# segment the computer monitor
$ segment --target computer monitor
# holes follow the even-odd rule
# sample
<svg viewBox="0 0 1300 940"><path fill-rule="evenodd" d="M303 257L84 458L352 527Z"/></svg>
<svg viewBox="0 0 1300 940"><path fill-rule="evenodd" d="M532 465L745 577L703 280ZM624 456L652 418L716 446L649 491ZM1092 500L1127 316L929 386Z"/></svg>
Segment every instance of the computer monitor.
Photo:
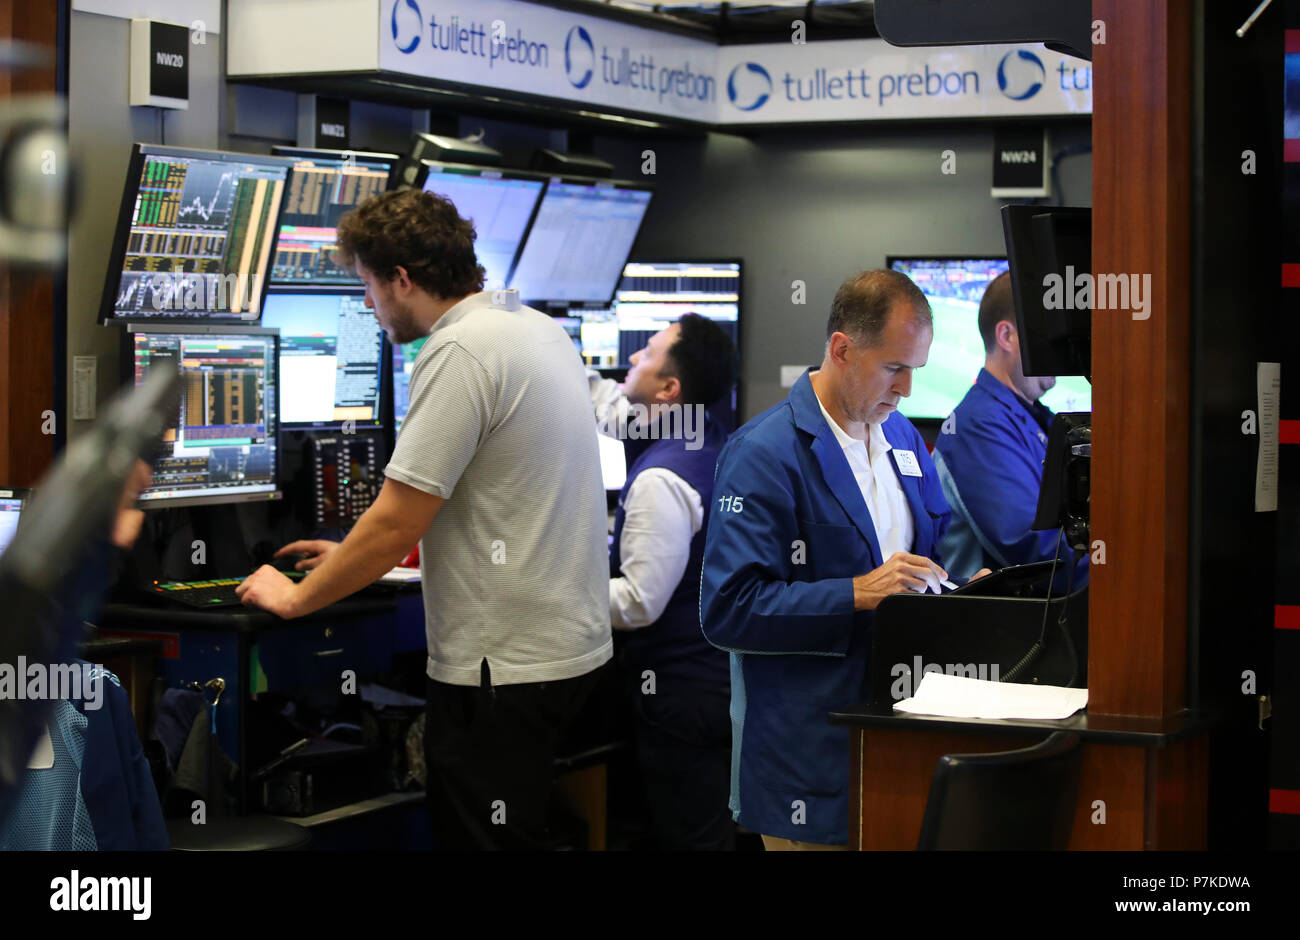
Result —
<svg viewBox="0 0 1300 940"><path fill-rule="evenodd" d="M618 323L618 368L630 367L630 356L645 346L651 336L678 321L683 314L691 312L708 318L726 329L738 351L741 301L741 262L737 260L718 261L644 261L627 263L616 291L613 309Z"/></svg>
<svg viewBox="0 0 1300 940"><path fill-rule="evenodd" d="M900 402L899 411L911 420L942 420L948 416L969 390L985 361L985 350L978 326L978 310L985 291L992 280L1009 269L1005 257L967 255L962 256L889 256L886 260L887 268L907 275L921 290L931 306L934 331L927 364L914 377L911 395ZM1054 411L1082 411L1090 409L1091 389L1086 380L1077 376L1064 376L1039 400Z"/></svg>
<svg viewBox="0 0 1300 940"><path fill-rule="evenodd" d="M397 158L394 154L366 153L275 146L272 153L292 158L293 169L279 226L270 278L272 284L315 285L360 285L353 270L340 267L333 258L338 220L343 214L365 200L386 190L391 167Z"/></svg>
<svg viewBox="0 0 1300 940"><path fill-rule="evenodd" d="M598 433L599 451L604 488L608 491L621 491L626 481L627 468L625 444L621 439Z"/></svg>
<svg viewBox="0 0 1300 940"><path fill-rule="evenodd" d="M1091 308L1074 304L1076 276L1091 275L1091 211L1088 207L1004 206L1001 212L1010 265L1020 340L1021 357L1025 375L1090 376ZM1048 277L1060 277L1063 289L1054 298L1048 288Z"/></svg>
<svg viewBox="0 0 1300 940"><path fill-rule="evenodd" d="M620 326L617 314L612 311L584 311L579 318L579 330L580 350L584 361L587 367L612 369L627 368L627 363L620 363Z"/></svg>
<svg viewBox="0 0 1300 940"><path fill-rule="evenodd" d="M711 319L725 329L739 350L741 261L687 262L683 261L627 262L615 294L615 301L609 309L591 309L575 311L577 315L557 318L574 339L587 365L593 368L620 370L630 368L632 354L644 348L651 336L678 321L683 314L692 312Z"/></svg>
<svg viewBox="0 0 1300 940"><path fill-rule="evenodd" d="M349 421L354 428L381 427L382 370L388 363L385 337L373 312L365 307L363 291L336 290L317 292L269 292L266 298L262 326L279 330L280 409L278 422L282 428L341 428Z"/></svg>
<svg viewBox="0 0 1300 940"><path fill-rule="evenodd" d="M20 517L30 495L28 489L12 488L0 488L0 556L2 556L16 534Z"/></svg>
<svg viewBox="0 0 1300 940"><path fill-rule="evenodd" d="M154 462L152 485L140 495L141 507L156 508L278 499L279 336L276 330L261 327L171 326L165 328L132 324L126 332L131 371L138 386L157 368L181 372L180 402L162 438L160 454Z"/></svg>
<svg viewBox="0 0 1300 940"><path fill-rule="evenodd" d="M652 335L676 323L685 312L705 316L725 329L740 353L742 263L737 259L701 261L633 261L626 264L611 308L575 310L576 316L557 318L569 333L588 367L618 372L631 368L631 355L644 348ZM740 404L739 376L730 394L710 407L710 413L729 430L736 427Z"/></svg>
<svg viewBox="0 0 1300 940"><path fill-rule="evenodd" d="M399 432L409 407L409 384L415 360L428 337L423 337L410 343L393 346L393 389L395 428Z"/></svg>
<svg viewBox="0 0 1300 940"><path fill-rule="evenodd" d="M462 217L471 221L476 231L475 250L479 262L486 270L485 285L487 289L504 288L507 283L545 184L545 178L527 172L431 162L426 161L427 173L422 189L449 199Z"/></svg>
<svg viewBox="0 0 1300 940"><path fill-rule="evenodd" d="M292 161L281 157L161 147L136 143L131 159L100 311L100 321L246 322L259 317L276 229Z"/></svg>
<svg viewBox="0 0 1300 940"><path fill-rule="evenodd" d="M583 350L581 333L583 321L582 317L554 317L555 321L563 328L573 343L577 352L582 355Z"/></svg>
<svg viewBox="0 0 1300 940"><path fill-rule="evenodd" d="M579 303L610 304L651 199L651 191L645 184L556 177L549 179L508 286L518 289L522 301L534 303Z"/></svg>

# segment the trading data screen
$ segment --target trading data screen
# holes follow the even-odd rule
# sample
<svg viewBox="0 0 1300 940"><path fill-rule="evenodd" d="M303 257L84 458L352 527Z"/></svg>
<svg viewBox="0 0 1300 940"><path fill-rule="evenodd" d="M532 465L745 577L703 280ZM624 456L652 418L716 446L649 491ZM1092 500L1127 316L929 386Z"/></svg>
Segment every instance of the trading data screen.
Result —
<svg viewBox="0 0 1300 940"><path fill-rule="evenodd" d="M741 271L739 262L630 262L625 266L612 309L583 311L580 316L561 320L573 336L586 364L594 368L629 369L631 355L644 347L651 336L673 324L685 313L693 312L717 322L728 332L735 344L738 340ZM569 328L570 323L578 324L576 329Z"/></svg>
<svg viewBox="0 0 1300 940"><path fill-rule="evenodd" d="M280 330L280 421L281 425L340 426L351 420L357 426L378 426L381 421L380 403L383 333L373 313L365 307L362 293L270 293L267 297L261 325Z"/></svg>
<svg viewBox="0 0 1300 940"><path fill-rule="evenodd" d="M508 286L519 289L521 300L539 302L609 302L646 213L652 194L647 190L616 187L612 185L566 183L553 180L549 183Z"/></svg>
<svg viewBox="0 0 1300 940"><path fill-rule="evenodd" d="M173 151L145 149L138 178L127 182L133 191L126 217L118 223L127 229L120 272L111 271L109 289L114 291L109 317L123 319L171 319L248 320L257 317L288 172L288 161L246 155L203 152L198 155L179 155Z"/></svg>
<svg viewBox="0 0 1300 940"><path fill-rule="evenodd" d="M577 352L581 354L583 350L582 339L582 333L583 319L580 317L554 317L555 321L563 328L573 343Z"/></svg>
<svg viewBox="0 0 1300 940"><path fill-rule="evenodd" d="M223 502L272 497L276 490L277 459L276 392L276 335L257 333L244 334L233 332L217 334L147 332L132 335L135 383L139 386L153 368L179 370L182 377L180 402L173 421L163 436L161 455L154 465L152 485L139 497L144 502Z"/></svg>
<svg viewBox="0 0 1300 940"><path fill-rule="evenodd" d="M899 411L912 419L943 419L949 415L971 387L984 363L985 351L978 327L979 304L989 283L1009 267L1006 259L955 259L895 258L890 260L891 268L907 275L922 291L929 301L933 317L934 333L927 364L914 375L911 395L901 401ZM1085 378L1072 376L1058 378L1055 386L1039 400L1055 412L1091 411L1091 387Z"/></svg>
<svg viewBox="0 0 1300 940"><path fill-rule="evenodd" d="M618 329L617 346L618 368L630 366L630 356L644 347L651 336L675 322L685 313L693 312L717 322L729 333L734 344L738 341L737 328L739 317L741 271L739 262L672 262L638 263L626 264L615 297L614 311Z"/></svg>
<svg viewBox="0 0 1300 940"><path fill-rule="evenodd" d="M475 250L479 262L486 270L485 288L492 289L505 286L529 221L544 186L544 180L518 177L498 171L435 165L430 166L424 190L448 198L462 217L471 220L476 231Z"/></svg>
<svg viewBox="0 0 1300 940"><path fill-rule="evenodd" d="M409 384L415 361L427 338L421 338L411 343L393 346L393 374L395 429L399 431L409 408Z"/></svg>
<svg viewBox="0 0 1300 940"><path fill-rule="evenodd" d="M360 283L354 272L335 263L333 253L336 246L336 227L341 216L361 202L386 190L390 164L383 160L310 158L295 161L287 192L271 273L271 282L306 285L351 285Z"/></svg>
<svg viewBox="0 0 1300 940"><path fill-rule="evenodd" d="M0 499L0 555L2 555L16 534L20 515L23 508L23 500L18 498L4 497Z"/></svg>

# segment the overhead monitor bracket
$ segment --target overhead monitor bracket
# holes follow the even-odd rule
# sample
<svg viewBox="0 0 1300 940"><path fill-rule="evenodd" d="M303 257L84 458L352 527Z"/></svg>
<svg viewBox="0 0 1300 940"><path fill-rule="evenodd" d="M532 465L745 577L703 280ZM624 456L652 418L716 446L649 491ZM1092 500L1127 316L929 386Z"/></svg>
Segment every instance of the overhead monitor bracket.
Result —
<svg viewBox="0 0 1300 940"><path fill-rule="evenodd" d="M1046 3L1041 0L876 0L874 8L877 31L890 44L902 46L971 45L1010 43L1043 42L1050 50L1092 60L1092 0L1056 0Z"/></svg>

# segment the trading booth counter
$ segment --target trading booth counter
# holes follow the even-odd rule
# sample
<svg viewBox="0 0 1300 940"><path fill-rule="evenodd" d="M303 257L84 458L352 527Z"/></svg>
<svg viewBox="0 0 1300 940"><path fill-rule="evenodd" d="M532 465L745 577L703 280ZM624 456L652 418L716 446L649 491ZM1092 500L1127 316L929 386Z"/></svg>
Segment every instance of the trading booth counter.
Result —
<svg viewBox="0 0 1300 940"><path fill-rule="evenodd" d="M389 669L395 653L425 647L421 592L408 587L373 587L306 616L289 621L253 608L191 610L168 606L114 603L105 605L96 621L104 636L161 638L164 648L156 661L157 673L171 686L221 677L225 683L216 714L217 738L222 748L237 760L239 812L249 812L248 719L254 689L250 688L250 675L266 675L279 689L323 680L341 682L343 670L352 670L357 677Z"/></svg>
<svg viewBox="0 0 1300 940"><path fill-rule="evenodd" d="M937 762L944 755L1010 751L1039 743L1055 731L1078 735L1082 754L1078 791L1068 850L1106 850L1186 847L1169 843L1178 833L1147 831L1142 822L1172 795L1161 783L1185 765L1189 750L1205 746L1205 733L1216 723L1214 713L1186 709L1163 719L1082 713L1058 721L951 718L894 712L891 704L865 703L830 714L831 723L850 728L849 846L861 850L915 850ZM1205 807L1183 806L1180 815L1203 825ZM1185 835L1189 843L1196 838L1191 825Z"/></svg>

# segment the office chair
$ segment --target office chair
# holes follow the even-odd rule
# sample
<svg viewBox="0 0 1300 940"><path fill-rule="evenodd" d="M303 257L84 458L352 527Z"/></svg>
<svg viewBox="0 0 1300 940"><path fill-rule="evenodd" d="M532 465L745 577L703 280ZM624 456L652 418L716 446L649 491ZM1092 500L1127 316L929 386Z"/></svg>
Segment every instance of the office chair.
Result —
<svg viewBox="0 0 1300 940"><path fill-rule="evenodd" d="M1058 731L1034 747L989 754L953 754L940 757L934 773L917 846L917 850L1065 850L1069 841L1078 789L1081 757L1078 735Z"/></svg>
<svg viewBox="0 0 1300 940"><path fill-rule="evenodd" d="M174 813L178 807L182 814L165 820L172 851L188 852L233 851L301 851L309 848L313 840L311 831L306 827L269 815L228 816L224 798L225 784L218 779L219 753L215 734L205 733L203 743L206 749L204 769L208 782L202 794L174 787L165 766L161 775L168 780L158 791L166 796L165 809ZM158 716L162 708L165 683L155 683L147 718L150 738L161 752L165 750L158 734ZM203 824L193 824L187 802L197 796L208 804ZM211 727L210 712L205 704L194 719L190 740L195 729L205 732ZM164 765L168 762L165 753L160 756Z"/></svg>

